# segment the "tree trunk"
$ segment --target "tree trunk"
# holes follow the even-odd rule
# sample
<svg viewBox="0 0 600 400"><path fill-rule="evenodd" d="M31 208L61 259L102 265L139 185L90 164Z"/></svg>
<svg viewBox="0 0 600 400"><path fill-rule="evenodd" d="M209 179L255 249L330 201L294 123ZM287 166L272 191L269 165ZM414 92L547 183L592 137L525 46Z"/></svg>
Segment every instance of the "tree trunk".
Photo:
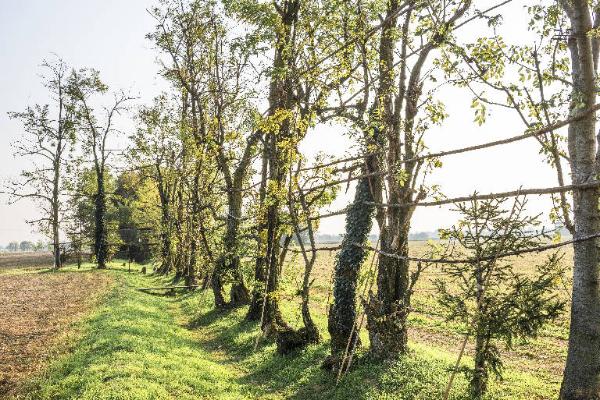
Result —
<svg viewBox="0 0 600 400"><path fill-rule="evenodd" d="M598 239L575 243L574 248L573 292L568 354L561 390L561 400L584 399L600 399L600 296L599 283L600 275ZM567 44L571 53L573 87L571 109L571 115L576 114L594 105L596 100L595 90L595 78L591 40L588 34L592 26L590 12L587 1L575 0L564 5L570 19L573 32ZM584 118L570 124L568 132L568 144L573 184L579 184L596 180L598 171L596 157L595 112ZM588 189L573 192L574 209L575 238L600 233L599 189Z"/></svg>
<svg viewBox="0 0 600 400"><path fill-rule="evenodd" d="M371 347L370 351L375 358L382 359L394 359L406 352L408 339L407 326L407 319L409 311L408 303L409 264L408 260L401 260L380 254L377 278L377 285L378 289L376 295L371 294L369 302L366 306L367 324ZM386 225L380 235L380 244L382 252L394 254L404 257L408 256L408 244L409 216L405 214L404 218L399 219L400 224L397 232L392 233Z"/></svg>
<svg viewBox="0 0 600 400"><path fill-rule="evenodd" d="M236 307L250 303L250 294L244 282L239 253L239 244L238 240L240 220L242 213L242 188L235 186L229 196L228 206L227 227L223 242L223 253L216 267L215 274L219 280L216 287L212 288L222 293L214 295L223 298L222 289L222 278L227 275L231 280L230 302L227 306ZM219 306L226 306L226 303Z"/></svg>
<svg viewBox="0 0 600 400"><path fill-rule="evenodd" d="M325 362L326 366L336 367L350 340L352 346L356 342L355 338L350 339L356 317L356 291L359 272L367 254L366 250L353 244L362 244L367 242L372 226L372 219L375 207L364 202L374 202L368 178L363 178L358 182L353 203L348 210L346 218L345 235L342 242L341 250L336 260L333 283L333 301L328 318L328 330L331 336L331 356Z"/></svg>
<svg viewBox="0 0 600 400"><path fill-rule="evenodd" d="M482 334L485 328L486 327L479 327L478 326L476 336L474 372L471 381L469 382L470 398L474 400L478 400L482 399L487 389L488 377L487 368L485 360L485 354L487 351L487 340Z"/></svg>
<svg viewBox="0 0 600 400"><path fill-rule="evenodd" d="M259 321L261 318L262 307L264 294L264 287L266 282L265 257L265 244L260 233L267 229L264 221L258 220L257 250L257 256L255 262L254 287L248 311L245 319L248 321ZM262 151L262 158L261 181L259 192L259 200L258 209L263 210L266 196L266 184L268 177L268 156L266 143Z"/></svg>
<svg viewBox="0 0 600 400"><path fill-rule="evenodd" d="M186 242L185 244L186 236L184 230L184 204L185 204L183 196L183 183L177 189L176 200L177 198L177 216L174 222L176 231L177 245L178 250L175 254L173 258L173 262L169 269L180 270L185 261L185 251Z"/></svg>
<svg viewBox="0 0 600 400"><path fill-rule="evenodd" d="M61 267L61 258L59 228L59 213L57 200L53 205L52 223L53 243L53 249L54 265L54 269L57 269Z"/></svg>
<svg viewBox="0 0 600 400"><path fill-rule="evenodd" d="M264 257L256 257L255 266L255 286L253 290L249 308L245 317L246 321L259 321L261 318L262 305L264 294L264 285L266 281L265 261Z"/></svg>
<svg viewBox="0 0 600 400"><path fill-rule="evenodd" d="M184 276L186 286L197 285L196 273L197 275L196 268L197 246L197 242L195 238L192 238L190 248L190 257Z"/></svg>
<svg viewBox="0 0 600 400"><path fill-rule="evenodd" d="M53 185L51 207L52 211L51 220L53 247L54 265L54 269L59 269L62 265L61 261L60 240L60 236L59 227L60 223L59 202L60 180L60 172L62 148L62 136L60 136L58 140L57 151L53 164L54 173L53 180ZM62 131L59 127L59 132L63 132Z"/></svg>
<svg viewBox="0 0 600 400"><path fill-rule="evenodd" d="M283 329L278 332L276 341L277 347L277 352L281 355L286 355L303 348L310 344L318 344L320 341L320 335L317 327L314 323L310 314L308 299L308 297L303 298L302 313L304 327L297 330L295 330L289 327Z"/></svg>
<svg viewBox="0 0 600 400"><path fill-rule="evenodd" d="M159 189L161 205L161 264L157 272L160 274L165 275L170 272L173 263L172 254L171 232L172 220L171 222L170 203L168 197L163 188L162 181L159 184Z"/></svg>
<svg viewBox="0 0 600 400"><path fill-rule="evenodd" d="M266 213L266 225L267 237L265 262L267 274L266 293L263 298L264 310L262 328L267 334L290 328L284 321L279 308L278 297L280 270L279 265L281 230L280 210L282 201L279 188L286 188L286 183L287 172L291 162L291 150L283 148L281 144L292 140L293 133L290 119L290 115L279 122L278 130L271 132L265 132L266 152L268 163L268 181L275 184ZM286 70L284 76L274 75L270 83L269 94L269 117L273 117L282 111L292 111L295 105L294 94L294 84L292 74L294 60L292 56L295 37L292 33L293 27L297 21L300 7L300 0L285 0L281 6L275 6L281 20L281 29L276 29L276 37L275 52L273 64L275 70Z"/></svg>
<svg viewBox="0 0 600 400"><path fill-rule="evenodd" d="M163 232L161 235L161 264L157 272L160 274L165 275L169 273L172 267L171 244L170 234L167 232Z"/></svg>
<svg viewBox="0 0 600 400"><path fill-rule="evenodd" d="M385 149L386 163L381 160L380 165L386 165L389 170L398 168L402 149L405 148L405 156L411 158L412 133L408 124L409 116L404 127L405 131L404 144L400 141L401 126L400 119L405 87L406 60L402 60L400 71L399 92L395 89L395 67L394 56L399 39L406 40L397 34L398 18L396 14L401 6L399 0L390 0L387 4L386 21L382 28L379 45L379 84L374 105L370 115L371 125L380 127L378 142L380 149ZM394 359L407 351L407 328L406 323L408 312L408 261L389 257L379 254L377 276L377 295L370 293L368 302L365 306L372 356L379 359ZM380 245L382 252L403 256L408 256L408 233L410 225L411 210L387 208L376 209L376 219L380 229ZM386 174L388 197L388 201L392 203L411 201L413 171L409 165L402 165L403 171L406 175L404 182L400 182L396 174ZM374 201L378 203L383 202L384 194L383 178L372 188ZM409 26L405 22L404 35ZM418 101L418 94L412 101ZM410 18L410 14L404 18Z"/></svg>
<svg viewBox="0 0 600 400"><path fill-rule="evenodd" d="M262 321L262 329L268 334L289 328L284 321L279 306L277 292L279 288L280 268L279 264L280 254L280 242L281 238L280 227L281 223L280 218L280 213L281 201L278 197L279 193L275 193L268 204L266 220L267 232L266 270L267 274L266 293L263 300L264 306L264 311ZM278 182L279 187L285 187L285 183L286 172L279 151L277 143L279 135L271 134L269 140L269 179L273 182ZM285 131L285 127L280 130Z"/></svg>
<svg viewBox="0 0 600 400"><path fill-rule="evenodd" d="M106 197L105 190L104 173L102 172L97 175L97 191L95 199L95 252L97 263L99 269L105 269L108 255L107 231L106 218Z"/></svg>

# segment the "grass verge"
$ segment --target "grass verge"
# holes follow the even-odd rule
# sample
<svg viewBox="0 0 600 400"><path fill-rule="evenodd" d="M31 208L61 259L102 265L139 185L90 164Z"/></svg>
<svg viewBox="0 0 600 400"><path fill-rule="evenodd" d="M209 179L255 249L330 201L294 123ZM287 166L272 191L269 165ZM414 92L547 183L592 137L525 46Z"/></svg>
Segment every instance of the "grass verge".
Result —
<svg viewBox="0 0 600 400"><path fill-rule="evenodd" d="M244 309L221 313L213 310L210 292L185 293L174 296L153 295L136 291L135 287L159 286L167 283L166 279L113 270L117 283L102 305L80 324L81 338L70 346L69 351L50 365L46 372L31 383L26 398L37 399L332 399L437 399L442 397L455 355L434 346L413 343L411 353L400 361L383 365L370 362L367 356L360 354L351 372L336 386L334 376L319 367L327 352L324 314L317 317L326 344L312 346L299 353L284 357L276 356L273 342L263 339L255 352L254 342L259 332L256 324L243 321ZM489 399L545 399L555 397L557 386L539 377L517 369L507 369L504 382L491 382ZM466 399L467 380L458 373L452 393L451 399ZM290 302L284 304L284 313L293 321L296 305Z"/></svg>

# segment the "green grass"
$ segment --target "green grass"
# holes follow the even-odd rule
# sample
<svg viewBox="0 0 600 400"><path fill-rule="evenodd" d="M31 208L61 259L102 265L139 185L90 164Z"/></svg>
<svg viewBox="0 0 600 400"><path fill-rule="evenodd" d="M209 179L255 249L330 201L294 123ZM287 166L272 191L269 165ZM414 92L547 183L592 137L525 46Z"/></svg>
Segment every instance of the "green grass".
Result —
<svg viewBox="0 0 600 400"><path fill-rule="evenodd" d="M327 352L326 319L324 313L316 313L315 318L324 336L324 344L313 346L299 353L284 357L277 356L273 342L263 339L255 352L254 343L258 333L257 324L243 322L244 308L223 313L214 311L210 292L181 293L176 296L151 295L137 291L135 287L158 286L167 283L166 279L132 273L117 269L99 273L115 274L116 285L101 304L78 325L79 340L71 344L64 354L49 365L45 373L30 384L26 398L35 399L338 399L440 399L457 355L422 343L411 343L411 353L400 361L384 365L373 363L363 354L359 354L351 372L336 386L335 377L319 368ZM554 398L557 390L556 383L547 383L544 378L509 367L502 382L492 381L489 399L539 399ZM467 399L465 377L458 373L452 392L451 399ZM294 323L297 312L296 302L286 301L283 312Z"/></svg>
<svg viewBox="0 0 600 400"><path fill-rule="evenodd" d="M186 329L177 322L178 302L169 298L149 295L136 291L132 287L161 284L154 279L119 271L108 271L117 276L117 284L101 306L81 324L81 340L73 345L68 354L51 364L44 375L33 382L26 398L39 399L153 399L241 398L241 386L236 381L237 376L233 370L213 359L202 347L192 331Z"/></svg>
<svg viewBox="0 0 600 400"><path fill-rule="evenodd" d="M324 315L318 314L315 319L324 337L324 343L290 356L282 357L275 354L275 344L263 340L257 351L253 351L255 339L259 333L255 324L243 322L244 310L237 310L224 314L213 311L211 293L187 295L180 303L184 313L200 315L190 325L200 336L204 346L223 355L223 361L236 368L247 371L241 381L251 388L251 398L336 399L441 399L456 359L456 354L418 343L411 343L411 353L400 361L383 365L370 361L365 353L360 353L352 370L336 387L334 375L319 368L328 351L327 342L326 320ZM555 397L557 386L543 379L517 370L507 369L504 382L492 380L488 399L546 399ZM461 374L457 374L450 399L468 399L466 378ZM283 312L290 321L298 311L293 303L284 303ZM462 365L470 363L467 356ZM363 336L363 342L368 342L368 338Z"/></svg>

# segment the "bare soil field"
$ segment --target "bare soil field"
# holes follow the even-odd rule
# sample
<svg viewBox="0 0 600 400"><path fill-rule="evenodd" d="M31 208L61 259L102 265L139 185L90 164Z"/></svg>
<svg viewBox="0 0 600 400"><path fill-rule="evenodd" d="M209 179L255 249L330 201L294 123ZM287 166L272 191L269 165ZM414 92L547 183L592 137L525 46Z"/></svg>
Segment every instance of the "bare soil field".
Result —
<svg viewBox="0 0 600 400"><path fill-rule="evenodd" d="M68 335L69 326L77 318L85 313L101 293L105 292L111 284L112 278L104 274L95 274L87 273L51 273L8 275L0 276L0 398L8 398L17 392L21 383L41 368L48 357L52 354L54 346L60 337L63 342L69 340Z"/></svg>
<svg viewBox="0 0 600 400"><path fill-rule="evenodd" d="M18 269L49 268L53 266L53 257L51 252L6 252L4 253L0 253L0 271L8 269Z"/></svg>

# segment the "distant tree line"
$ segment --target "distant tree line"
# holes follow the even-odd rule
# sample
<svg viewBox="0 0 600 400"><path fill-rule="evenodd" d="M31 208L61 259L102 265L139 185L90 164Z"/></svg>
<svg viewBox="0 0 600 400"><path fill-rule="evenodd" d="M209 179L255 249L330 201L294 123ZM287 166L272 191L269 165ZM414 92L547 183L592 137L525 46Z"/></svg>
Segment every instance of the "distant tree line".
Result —
<svg viewBox="0 0 600 400"><path fill-rule="evenodd" d="M5 246L0 246L0 248L10 252L31 252L29 251L38 252L42 252L50 250L51 246L47 243L40 240L36 242L28 241L23 241L19 242L15 241L10 242Z"/></svg>

